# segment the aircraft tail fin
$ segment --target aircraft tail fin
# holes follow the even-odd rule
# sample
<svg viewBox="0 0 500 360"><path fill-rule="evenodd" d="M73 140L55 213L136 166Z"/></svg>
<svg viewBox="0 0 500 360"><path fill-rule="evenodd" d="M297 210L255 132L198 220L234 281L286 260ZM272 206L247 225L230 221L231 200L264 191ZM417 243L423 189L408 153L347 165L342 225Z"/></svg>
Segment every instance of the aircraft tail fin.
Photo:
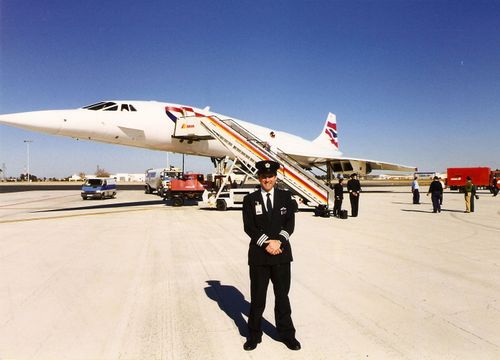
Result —
<svg viewBox="0 0 500 360"><path fill-rule="evenodd" d="M334 147L337 151L339 148L339 144L337 130L336 115L332 113L329 113L325 122L324 127L321 133L313 142L324 147Z"/></svg>

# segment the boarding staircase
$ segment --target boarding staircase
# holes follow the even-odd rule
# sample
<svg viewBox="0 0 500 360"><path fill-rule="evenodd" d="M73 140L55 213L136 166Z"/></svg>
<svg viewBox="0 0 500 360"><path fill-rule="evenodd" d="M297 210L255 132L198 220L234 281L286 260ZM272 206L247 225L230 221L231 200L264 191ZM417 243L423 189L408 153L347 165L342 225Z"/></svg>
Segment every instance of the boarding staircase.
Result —
<svg viewBox="0 0 500 360"><path fill-rule="evenodd" d="M305 169L296 161L279 150L271 148L264 142L232 119L221 119L215 116L178 117L175 128L186 129L188 126L193 129L200 125L205 130L197 133L193 131L191 139L207 139L208 134L222 143L247 170L251 174L255 175L257 171L255 163L262 160L272 160L280 163L281 167L278 171L278 179L303 198L307 206L316 207L321 206L327 209L332 209L334 202L334 192L321 181L317 179L314 173Z"/></svg>

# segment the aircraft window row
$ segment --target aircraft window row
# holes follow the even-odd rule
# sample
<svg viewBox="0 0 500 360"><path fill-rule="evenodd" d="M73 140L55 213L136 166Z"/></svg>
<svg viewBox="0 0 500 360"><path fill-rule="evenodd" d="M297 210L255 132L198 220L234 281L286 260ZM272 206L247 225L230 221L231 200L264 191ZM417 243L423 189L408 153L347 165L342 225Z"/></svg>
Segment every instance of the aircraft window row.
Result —
<svg viewBox="0 0 500 360"><path fill-rule="evenodd" d="M137 111L133 105L129 104L118 104L114 102L100 102L88 106L82 107L85 109L97 111L97 110L110 111L118 111L116 110L125 111Z"/></svg>

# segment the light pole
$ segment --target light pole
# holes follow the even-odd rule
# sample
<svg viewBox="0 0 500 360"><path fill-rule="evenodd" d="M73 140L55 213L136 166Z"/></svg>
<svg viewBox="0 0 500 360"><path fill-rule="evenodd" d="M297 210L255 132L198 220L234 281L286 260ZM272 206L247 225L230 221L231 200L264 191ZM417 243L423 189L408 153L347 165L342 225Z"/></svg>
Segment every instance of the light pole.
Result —
<svg viewBox="0 0 500 360"><path fill-rule="evenodd" d="M33 142L33 140L24 140L24 144L25 142L27 145L27 172L28 182L30 182L30 157L29 148L29 144Z"/></svg>

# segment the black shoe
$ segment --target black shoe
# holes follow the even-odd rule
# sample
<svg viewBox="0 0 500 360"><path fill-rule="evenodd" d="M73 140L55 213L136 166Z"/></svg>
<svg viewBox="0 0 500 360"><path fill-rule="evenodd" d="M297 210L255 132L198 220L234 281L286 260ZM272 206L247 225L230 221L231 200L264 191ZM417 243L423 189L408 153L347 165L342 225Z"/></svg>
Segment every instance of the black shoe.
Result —
<svg viewBox="0 0 500 360"><path fill-rule="evenodd" d="M249 351L253 350L257 347L258 343L261 343L261 339L258 339L250 338L244 343L243 348L244 350Z"/></svg>
<svg viewBox="0 0 500 360"><path fill-rule="evenodd" d="M299 341L295 338L292 338L288 339L284 339L283 342L288 348L288 349L296 351L301 349L301 345Z"/></svg>

